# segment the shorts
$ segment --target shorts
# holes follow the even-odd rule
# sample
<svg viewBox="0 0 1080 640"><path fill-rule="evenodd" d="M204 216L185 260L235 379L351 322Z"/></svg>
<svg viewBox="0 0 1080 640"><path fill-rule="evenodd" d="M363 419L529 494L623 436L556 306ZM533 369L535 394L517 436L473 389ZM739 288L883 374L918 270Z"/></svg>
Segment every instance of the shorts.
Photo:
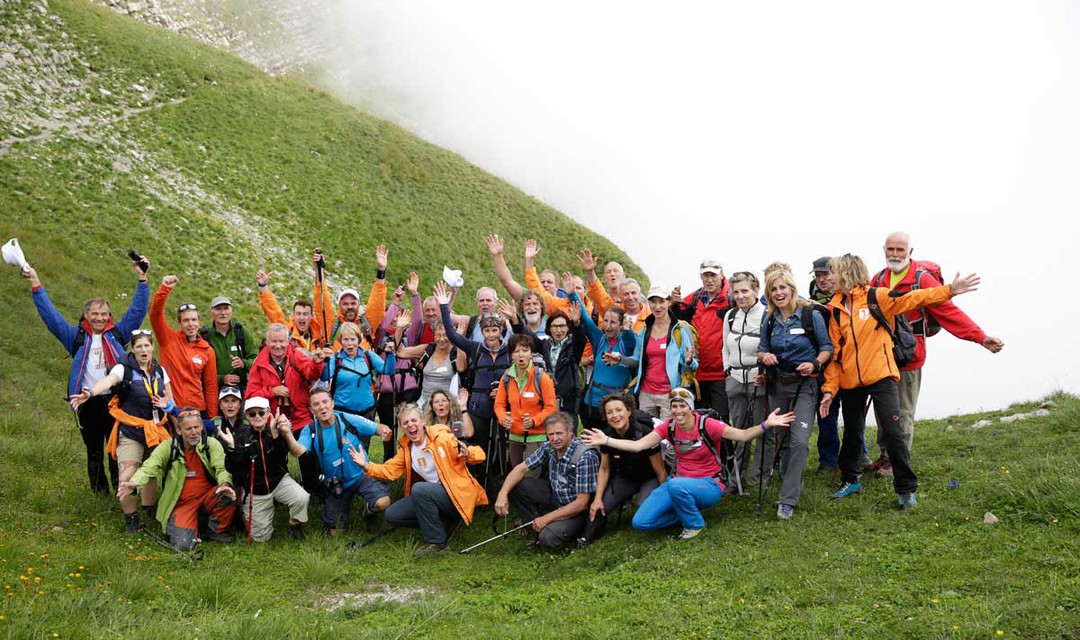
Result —
<svg viewBox="0 0 1080 640"><path fill-rule="evenodd" d="M340 497L326 496L323 512L323 523L327 528L338 529L347 529L349 525L349 514L354 497L359 496L368 504L372 505L383 497L389 497L389 492L386 485L363 474L353 485L344 489Z"/></svg>
<svg viewBox="0 0 1080 640"><path fill-rule="evenodd" d="M118 440L116 452L117 456L117 461L119 464L128 463L142 464L149 456L154 447L147 447L145 443L126 437L121 431L118 435Z"/></svg>

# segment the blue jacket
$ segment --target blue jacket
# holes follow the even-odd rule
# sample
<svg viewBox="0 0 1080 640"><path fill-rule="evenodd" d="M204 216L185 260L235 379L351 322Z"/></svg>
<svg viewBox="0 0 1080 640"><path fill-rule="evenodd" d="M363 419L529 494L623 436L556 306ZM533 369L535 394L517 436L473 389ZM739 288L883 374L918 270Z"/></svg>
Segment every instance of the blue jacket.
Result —
<svg viewBox="0 0 1080 640"><path fill-rule="evenodd" d="M377 374L394 373L396 366L395 354L391 353L385 361L372 351L359 348L355 357L349 357L343 349L327 360L321 379L325 381L331 381L340 360L340 367L333 391L334 404L339 408L358 413L364 413L376 405L372 387L373 380L367 358Z"/></svg>
<svg viewBox="0 0 1080 640"><path fill-rule="evenodd" d="M665 350L665 367L669 382L672 389L681 386L681 375L684 370L696 371L698 367L698 359L694 352L693 338L690 333L685 322L677 320L672 313L668 334L667 348ZM644 377L645 367L649 365L646 361L645 347L654 322L654 317L650 314L640 332L636 334L636 343L635 358L638 362L634 384L631 394L636 396L639 392ZM687 351L693 354L690 364L686 363L685 359ZM674 338L677 331L679 335L678 341Z"/></svg>
<svg viewBox="0 0 1080 640"><path fill-rule="evenodd" d="M781 315L778 310L771 315L774 319L771 335L767 330L770 316L767 312L762 319L760 340L758 348L758 353L771 352L779 361L778 369L786 374L791 374L800 363L814 361L818 353L824 350L831 355L834 350L824 319L809 306L800 306L785 322L781 320ZM802 314L811 314L817 344L813 343L803 327Z"/></svg>
<svg viewBox="0 0 1080 640"><path fill-rule="evenodd" d="M448 305L439 305L443 324L446 329L447 336L452 344L466 353L470 369L468 376L471 382L467 411L473 416L486 420L494 417L493 401L489 392L496 387L502 375L511 364L505 337L500 349L494 354L481 342L473 341L459 334L451 320Z"/></svg>
<svg viewBox="0 0 1080 640"><path fill-rule="evenodd" d="M87 352L92 340L87 336L78 350L73 352L76 338L81 328L77 325L71 325L64 319L51 302L43 287L37 287L32 293L34 304L40 316L48 329L61 343L73 359L68 382L68 396L81 392L86 365ZM125 346L130 340L132 331L140 327L148 311L149 299L148 283L139 281L129 307L122 317L115 325L124 343L119 343L110 330L103 333L103 343L110 351L115 362L121 362L126 351Z"/></svg>
<svg viewBox="0 0 1080 640"><path fill-rule="evenodd" d="M582 312L582 319L588 339L592 347L595 360L592 379L586 393L586 403L592 407L599 407L603 398L607 395L624 390L630 384L632 373L638 370L638 362L634 356L637 342L635 334L629 330L622 331L613 344L587 313ZM623 357L617 365L611 366L604 363L601 356L611 352L619 352ZM575 291L569 294L569 300L581 303Z"/></svg>
<svg viewBox="0 0 1080 640"><path fill-rule="evenodd" d="M297 442L307 450L315 453L319 461L322 473L328 481L334 477L342 478L344 488L352 488L365 473L362 468L354 462L349 454L350 444L367 458L367 453L360 440L360 436L373 436L377 430L377 424L360 416L347 415L334 411L336 424L322 427L317 419L301 430ZM341 434L341 447L338 446L337 434L339 429ZM322 447L318 446L321 439Z"/></svg>

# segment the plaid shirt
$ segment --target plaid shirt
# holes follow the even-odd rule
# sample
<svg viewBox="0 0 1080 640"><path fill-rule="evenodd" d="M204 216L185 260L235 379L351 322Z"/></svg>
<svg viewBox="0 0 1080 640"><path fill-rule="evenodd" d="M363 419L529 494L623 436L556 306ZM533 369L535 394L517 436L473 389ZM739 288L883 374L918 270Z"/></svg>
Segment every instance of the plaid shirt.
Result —
<svg viewBox="0 0 1080 640"><path fill-rule="evenodd" d="M553 500L560 508L574 501L579 493L594 493L596 489L596 479L599 466L599 455L595 449L586 450L579 458L576 465L571 464L577 450L586 446L582 441L574 437L564 455L558 459L554 448L546 442L525 460L526 464L530 470L535 470L546 465L548 469L548 476L551 488Z"/></svg>

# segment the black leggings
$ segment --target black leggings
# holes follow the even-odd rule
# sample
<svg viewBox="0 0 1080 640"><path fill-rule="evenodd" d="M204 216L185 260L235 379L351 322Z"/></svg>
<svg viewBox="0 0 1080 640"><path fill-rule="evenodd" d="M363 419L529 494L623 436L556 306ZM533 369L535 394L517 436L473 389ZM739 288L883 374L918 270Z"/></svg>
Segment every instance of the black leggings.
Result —
<svg viewBox="0 0 1080 640"><path fill-rule="evenodd" d="M105 447L115 421L108 411L109 396L93 396L77 410L77 417L81 436L87 451L87 472L91 489L96 493L107 494L112 493L104 468L106 460ZM118 483L119 474L117 462L110 457L108 459L109 475L114 486Z"/></svg>
<svg viewBox="0 0 1080 640"><path fill-rule="evenodd" d="M839 391L839 396L842 402L841 410L844 418L844 429L839 461L844 482L857 482L862 477L863 433L865 426L865 410L868 397L872 399L879 430L883 430L887 454L893 468L894 489L899 494L916 491L918 479L911 467L910 453L901 433L899 414L900 410L897 382L890 378L886 378L867 386Z"/></svg>

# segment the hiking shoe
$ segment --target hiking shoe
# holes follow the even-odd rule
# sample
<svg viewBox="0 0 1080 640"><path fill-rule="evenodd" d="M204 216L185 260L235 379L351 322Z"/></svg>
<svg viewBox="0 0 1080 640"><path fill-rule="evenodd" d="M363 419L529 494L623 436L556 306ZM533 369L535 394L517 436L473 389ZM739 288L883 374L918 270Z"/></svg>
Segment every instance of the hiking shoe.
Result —
<svg viewBox="0 0 1080 640"><path fill-rule="evenodd" d="M794 510L794 506L786 504L780 504L776 514L778 519L786 521L790 519L792 515Z"/></svg>
<svg viewBox="0 0 1080 640"><path fill-rule="evenodd" d="M287 530L289 537L295 540L305 540L305 536L301 523L296 524L289 524Z"/></svg>
<svg viewBox="0 0 1080 640"><path fill-rule="evenodd" d="M141 529L140 520L137 512L132 514L125 514L125 533L138 533Z"/></svg>
<svg viewBox="0 0 1080 640"><path fill-rule="evenodd" d="M912 508L917 505L916 491L902 493L899 497L898 505L901 510Z"/></svg>
<svg viewBox="0 0 1080 640"><path fill-rule="evenodd" d="M878 468L875 472L876 477L881 478L889 478L893 477L893 469L891 464L887 460L886 463Z"/></svg>
<svg viewBox="0 0 1080 640"><path fill-rule="evenodd" d="M363 519L369 519L374 517L379 514L373 509L369 503L365 502L360 514Z"/></svg>
<svg viewBox="0 0 1080 640"><path fill-rule="evenodd" d="M684 528L681 532L677 537L678 540L689 540L699 535L703 530L703 528Z"/></svg>
<svg viewBox="0 0 1080 640"><path fill-rule="evenodd" d="M862 486L860 482L844 482L837 491L830 495L830 499L837 500L862 492Z"/></svg>
<svg viewBox="0 0 1080 640"><path fill-rule="evenodd" d="M883 454L875 461L867 465L864 464L864 471L876 471L884 466L890 466L888 458Z"/></svg>
<svg viewBox="0 0 1080 640"><path fill-rule="evenodd" d="M447 544L426 543L421 545L414 554L414 557L423 557L447 550Z"/></svg>
<svg viewBox="0 0 1080 640"><path fill-rule="evenodd" d="M231 543L235 540L234 536L228 533L221 533L212 531L206 536L208 540L223 543Z"/></svg>

